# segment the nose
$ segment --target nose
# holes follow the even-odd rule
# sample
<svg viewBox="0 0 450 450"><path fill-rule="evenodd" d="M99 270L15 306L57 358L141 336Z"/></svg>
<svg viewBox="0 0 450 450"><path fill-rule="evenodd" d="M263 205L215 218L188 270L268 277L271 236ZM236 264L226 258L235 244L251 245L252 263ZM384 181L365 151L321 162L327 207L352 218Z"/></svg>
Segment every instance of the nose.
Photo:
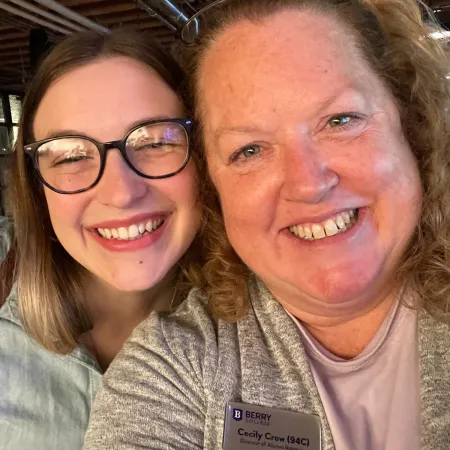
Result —
<svg viewBox="0 0 450 450"><path fill-rule="evenodd" d="M105 167L102 177L97 187L97 199L103 204L123 209L132 206L146 195L148 191L148 181L134 172L127 164L118 150L112 148L107 155Z"/></svg>
<svg viewBox="0 0 450 450"><path fill-rule="evenodd" d="M300 202L311 204L315 204L324 200L328 195L339 183L339 177L329 166L326 155L310 137L304 136L294 142L285 146L283 154L284 155L283 162L284 176L282 189L284 198L289 201Z"/></svg>

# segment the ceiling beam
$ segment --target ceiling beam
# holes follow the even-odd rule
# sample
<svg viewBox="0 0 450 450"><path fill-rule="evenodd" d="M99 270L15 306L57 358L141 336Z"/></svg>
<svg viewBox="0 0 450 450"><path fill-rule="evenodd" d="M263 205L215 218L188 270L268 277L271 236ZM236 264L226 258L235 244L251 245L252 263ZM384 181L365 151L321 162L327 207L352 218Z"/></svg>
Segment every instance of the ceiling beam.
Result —
<svg viewBox="0 0 450 450"><path fill-rule="evenodd" d="M78 13L88 17L105 15L107 14L137 10L136 4L131 1L121 1L117 3L110 1L108 5L98 4L90 4L72 8Z"/></svg>
<svg viewBox="0 0 450 450"><path fill-rule="evenodd" d="M25 38L27 37L27 33L23 31L11 30L12 31L2 32L0 34L0 41L11 40L9 39Z"/></svg>
<svg viewBox="0 0 450 450"><path fill-rule="evenodd" d="M24 48L23 47L19 47L19 49L17 49L1 51L3 50L0 47L0 61L1 61L5 60L3 58L17 55L18 53L20 54L24 54L28 53L28 49L24 50ZM0 67L1 69L1 65Z"/></svg>
<svg viewBox="0 0 450 450"><path fill-rule="evenodd" d="M147 13L136 8L132 10L121 13L113 13L95 17L95 21L103 25L118 24L129 21L134 20L144 20L149 17Z"/></svg>
<svg viewBox="0 0 450 450"><path fill-rule="evenodd" d="M20 65L23 64L27 63L27 66L30 60L30 58L28 54L20 54L6 57L2 57L2 66Z"/></svg>
<svg viewBox="0 0 450 450"><path fill-rule="evenodd" d="M4 23L3 19L5 18L1 17L0 18L0 31L2 31L2 32L6 30L7 31L14 31L14 29L10 24L6 23Z"/></svg>
<svg viewBox="0 0 450 450"><path fill-rule="evenodd" d="M28 51L28 40L24 41L20 40L21 41L13 42L15 41L9 42L1 42L0 40L0 51L3 50L15 48L26 48Z"/></svg>
<svg viewBox="0 0 450 450"><path fill-rule="evenodd" d="M60 3L67 7L69 7L75 9L74 7L87 4L99 4L103 3L104 4L109 3L110 0L60 0Z"/></svg>
<svg viewBox="0 0 450 450"><path fill-rule="evenodd" d="M10 76L14 76L21 72L14 68L8 68L3 66L1 67L0 68L0 73L8 74Z"/></svg>

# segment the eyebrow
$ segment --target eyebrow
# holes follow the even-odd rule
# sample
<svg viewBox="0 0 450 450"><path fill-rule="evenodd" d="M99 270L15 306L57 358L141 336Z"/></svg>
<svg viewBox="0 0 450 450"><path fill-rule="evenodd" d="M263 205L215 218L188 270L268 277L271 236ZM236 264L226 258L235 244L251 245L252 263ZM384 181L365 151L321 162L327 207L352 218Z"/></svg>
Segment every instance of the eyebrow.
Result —
<svg viewBox="0 0 450 450"><path fill-rule="evenodd" d="M356 95L354 94L361 95L360 91L356 88L348 86L342 90L334 95L332 95L321 101L316 103L316 109L317 113L321 114L331 105L345 95L349 94ZM260 127L252 126L235 126L230 127L219 127L214 134L214 139L216 143L223 135L228 134L250 134L260 132L262 131Z"/></svg>
<svg viewBox="0 0 450 450"><path fill-rule="evenodd" d="M224 134L251 134L251 133L260 131L260 128L256 127L248 126L237 126L235 127L221 127L217 129L214 135L214 137L216 140Z"/></svg>
<svg viewBox="0 0 450 450"><path fill-rule="evenodd" d="M90 138L87 134L81 131L73 129L65 129L61 130L57 130L48 132L42 140L46 139L50 139L68 136L80 136ZM136 127L147 122L156 121L162 121L172 118L168 116L151 116L153 117L142 118L135 121L129 124L127 128L128 132L125 132L125 135L131 130Z"/></svg>

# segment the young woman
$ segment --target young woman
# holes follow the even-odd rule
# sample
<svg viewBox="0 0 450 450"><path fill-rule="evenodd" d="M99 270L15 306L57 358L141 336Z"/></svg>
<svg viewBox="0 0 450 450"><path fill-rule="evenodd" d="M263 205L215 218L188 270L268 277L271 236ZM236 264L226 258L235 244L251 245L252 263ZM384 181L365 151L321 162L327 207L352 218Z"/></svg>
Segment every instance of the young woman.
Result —
<svg viewBox="0 0 450 450"><path fill-rule="evenodd" d="M122 31L103 36L91 33L70 37L55 48L42 64L26 95L7 201L12 206L15 240L2 267L1 280L12 280L15 285L0 312L0 449L76 450L81 448L92 402L104 372L136 325L152 311L169 311L182 296L193 276L200 251L194 242L200 225L196 172L189 136L191 121L187 119L179 93L184 76L175 61L145 36Z"/></svg>

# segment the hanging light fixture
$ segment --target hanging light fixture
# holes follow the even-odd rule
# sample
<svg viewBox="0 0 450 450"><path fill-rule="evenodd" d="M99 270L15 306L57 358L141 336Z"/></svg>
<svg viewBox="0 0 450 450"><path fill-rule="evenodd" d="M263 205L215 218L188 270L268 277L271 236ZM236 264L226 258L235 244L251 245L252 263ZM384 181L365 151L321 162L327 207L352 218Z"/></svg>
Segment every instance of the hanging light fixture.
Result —
<svg viewBox="0 0 450 450"><path fill-rule="evenodd" d="M156 17L173 31L176 31L182 29L189 19L191 14L184 12L182 7L172 0L138 0L137 3L140 8L148 12L152 17ZM190 6L191 12L195 12L195 10Z"/></svg>

